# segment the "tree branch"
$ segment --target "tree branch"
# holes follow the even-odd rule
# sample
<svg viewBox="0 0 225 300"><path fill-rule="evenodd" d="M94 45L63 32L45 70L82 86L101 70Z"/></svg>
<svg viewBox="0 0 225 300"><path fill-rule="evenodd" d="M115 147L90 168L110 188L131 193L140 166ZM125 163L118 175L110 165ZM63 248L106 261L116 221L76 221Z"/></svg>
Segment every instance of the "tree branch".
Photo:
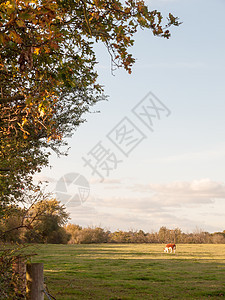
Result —
<svg viewBox="0 0 225 300"><path fill-rule="evenodd" d="M22 95L16 95L18 96L4 98L0 98L0 104L4 104L6 103L15 101L19 100L23 100L26 98Z"/></svg>

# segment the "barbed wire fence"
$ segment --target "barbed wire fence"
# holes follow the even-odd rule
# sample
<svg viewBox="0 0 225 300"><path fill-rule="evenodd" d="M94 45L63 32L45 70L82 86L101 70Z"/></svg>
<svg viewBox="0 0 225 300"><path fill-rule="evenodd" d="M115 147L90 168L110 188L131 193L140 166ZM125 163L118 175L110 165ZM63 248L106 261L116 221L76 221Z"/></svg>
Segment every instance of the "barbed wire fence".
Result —
<svg viewBox="0 0 225 300"><path fill-rule="evenodd" d="M56 300L58 300L51 294L50 293L46 283L44 283L43 291L46 296L49 300L53 300L51 299Z"/></svg>

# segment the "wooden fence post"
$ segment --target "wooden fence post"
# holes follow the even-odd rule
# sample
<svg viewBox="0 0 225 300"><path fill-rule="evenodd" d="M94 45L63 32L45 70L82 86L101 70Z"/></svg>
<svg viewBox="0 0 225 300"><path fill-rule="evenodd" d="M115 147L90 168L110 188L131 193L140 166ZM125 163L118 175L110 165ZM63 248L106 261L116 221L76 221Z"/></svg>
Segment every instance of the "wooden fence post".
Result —
<svg viewBox="0 0 225 300"><path fill-rule="evenodd" d="M27 282L26 293L26 299L29 300L44 300L44 282L43 267L43 263L33 263L31 264L27 264L26 278Z"/></svg>

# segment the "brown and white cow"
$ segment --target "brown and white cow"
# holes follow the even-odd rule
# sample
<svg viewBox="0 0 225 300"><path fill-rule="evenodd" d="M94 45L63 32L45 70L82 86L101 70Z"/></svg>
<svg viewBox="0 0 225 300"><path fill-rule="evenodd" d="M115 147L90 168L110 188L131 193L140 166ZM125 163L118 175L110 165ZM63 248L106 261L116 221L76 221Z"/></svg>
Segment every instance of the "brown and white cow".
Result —
<svg viewBox="0 0 225 300"><path fill-rule="evenodd" d="M171 253L174 252L175 254L176 249L176 245L171 243L170 243L168 244L167 244L164 250L164 252L170 253L169 252Z"/></svg>

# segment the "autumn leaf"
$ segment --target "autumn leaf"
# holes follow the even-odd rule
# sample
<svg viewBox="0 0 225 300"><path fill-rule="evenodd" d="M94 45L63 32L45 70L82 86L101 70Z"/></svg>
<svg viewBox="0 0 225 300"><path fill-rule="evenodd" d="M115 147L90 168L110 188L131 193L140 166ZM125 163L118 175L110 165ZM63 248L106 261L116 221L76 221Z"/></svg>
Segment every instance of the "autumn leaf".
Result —
<svg viewBox="0 0 225 300"><path fill-rule="evenodd" d="M34 54L37 54L38 55L40 51L40 48L34 48Z"/></svg>

